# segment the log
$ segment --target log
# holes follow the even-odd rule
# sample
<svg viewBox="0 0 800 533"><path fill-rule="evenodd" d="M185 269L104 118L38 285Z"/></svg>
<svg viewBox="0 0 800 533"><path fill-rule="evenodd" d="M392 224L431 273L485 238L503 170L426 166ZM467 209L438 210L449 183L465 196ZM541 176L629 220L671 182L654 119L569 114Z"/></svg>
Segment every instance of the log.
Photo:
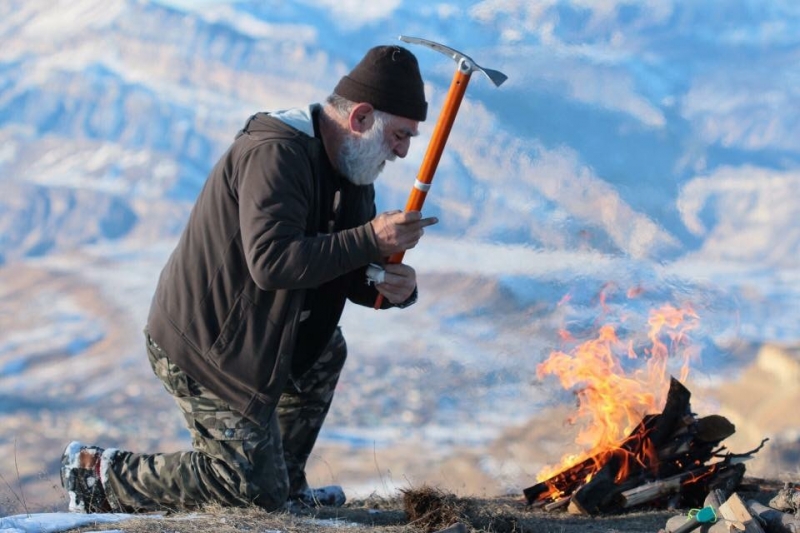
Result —
<svg viewBox="0 0 800 533"><path fill-rule="evenodd" d="M720 504L719 500L732 492L731 486L738 486L744 474L744 468L742 464L731 465L720 463L714 463L663 479L643 484L620 493L621 506L626 509L647 503L672 494L680 493L682 501L682 506L689 507L698 506L700 499L692 499L692 493L708 493L710 488L711 493L707 496L703 506L711 506L717 509ZM686 483L693 478L700 478L691 484Z"/></svg>
<svg viewBox="0 0 800 533"><path fill-rule="evenodd" d="M544 505L543 507L545 511L553 511L569 505L571 499L568 495L553 502Z"/></svg>
<svg viewBox="0 0 800 533"><path fill-rule="evenodd" d="M717 515L719 515L719 507L726 501L730 494L731 493L727 493L720 489L712 489L708 494L705 499L703 505L705 507L712 507Z"/></svg>
<svg viewBox="0 0 800 533"><path fill-rule="evenodd" d="M767 530L771 533L800 533L800 518L788 513L785 513L771 507L766 506L754 500L749 500L747 504L751 512L755 514L765 523Z"/></svg>
<svg viewBox="0 0 800 533"><path fill-rule="evenodd" d="M552 476L547 480L536 484L523 490L524 495L528 504L533 504L543 494L550 492L550 485L554 486L563 494L572 494L585 480L596 467L596 461L594 457L586 459L559 473Z"/></svg>
<svg viewBox="0 0 800 533"><path fill-rule="evenodd" d="M786 482L778 494L769 501L769 506L784 512L800 512L800 487L790 482Z"/></svg>
<svg viewBox="0 0 800 533"><path fill-rule="evenodd" d="M568 510L569 514L594 515L600 512L606 503L617 494L616 489L615 478L622 462L625 458L616 453L609 460L593 477L591 481L579 487L572 495Z"/></svg>
<svg viewBox="0 0 800 533"><path fill-rule="evenodd" d="M665 477L677 473L675 465L695 463L703 463L710 459L719 443L735 432L735 426L725 418L719 415L712 415L697 419L687 417L672 435L667 443L657 448L660 462L660 476Z"/></svg>
<svg viewBox="0 0 800 533"><path fill-rule="evenodd" d="M721 517L732 524L736 527L740 524L745 527L742 531L746 533L765 533L758 520L754 518L747 506L737 493L733 493L720 507L719 510Z"/></svg>
<svg viewBox="0 0 800 533"><path fill-rule="evenodd" d="M728 419L720 415L711 415L698 419L696 425L696 438L704 442L710 443L715 445L735 433L735 425L731 423Z"/></svg>
<svg viewBox="0 0 800 533"><path fill-rule="evenodd" d="M685 416L690 415L690 402L691 394L689 390L677 380L673 377L670 382L670 385L665 406L661 413L659 422L648 435L650 440L657 450L667 443L678 427L681 423Z"/></svg>
<svg viewBox="0 0 800 533"><path fill-rule="evenodd" d="M668 495L673 494L679 491L683 481L687 478L687 474L681 474L665 479L647 483L626 491L621 494L622 508L628 508L643 504Z"/></svg>

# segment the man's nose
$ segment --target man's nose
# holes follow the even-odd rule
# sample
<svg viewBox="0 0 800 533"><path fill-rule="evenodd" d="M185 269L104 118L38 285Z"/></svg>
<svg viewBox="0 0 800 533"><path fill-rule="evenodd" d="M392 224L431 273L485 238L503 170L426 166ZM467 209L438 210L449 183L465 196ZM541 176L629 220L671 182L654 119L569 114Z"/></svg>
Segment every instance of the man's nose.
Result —
<svg viewBox="0 0 800 533"><path fill-rule="evenodd" d="M401 158L405 158L407 154L410 147L410 138L406 138L397 142L394 147L393 152L396 155Z"/></svg>

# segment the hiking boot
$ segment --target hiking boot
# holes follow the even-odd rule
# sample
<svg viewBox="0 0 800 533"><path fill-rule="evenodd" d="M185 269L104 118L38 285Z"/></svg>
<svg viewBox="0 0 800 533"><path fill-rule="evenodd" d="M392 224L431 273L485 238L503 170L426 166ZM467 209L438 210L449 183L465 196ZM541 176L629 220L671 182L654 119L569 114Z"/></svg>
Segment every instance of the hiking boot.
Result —
<svg viewBox="0 0 800 533"><path fill-rule="evenodd" d="M77 513L101 513L112 512L102 485L100 473L101 457L104 449L93 446L88 446L74 440L66 448L62 456L61 477L62 485L69 495L69 511Z"/></svg>
<svg viewBox="0 0 800 533"><path fill-rule="evenodd" d="M300 505L308 507L340 507L344 505L346 501L346 497L341 486L337 485L328 486L316 488L307 488L289 497L289 501L291 505Z"/></svg>

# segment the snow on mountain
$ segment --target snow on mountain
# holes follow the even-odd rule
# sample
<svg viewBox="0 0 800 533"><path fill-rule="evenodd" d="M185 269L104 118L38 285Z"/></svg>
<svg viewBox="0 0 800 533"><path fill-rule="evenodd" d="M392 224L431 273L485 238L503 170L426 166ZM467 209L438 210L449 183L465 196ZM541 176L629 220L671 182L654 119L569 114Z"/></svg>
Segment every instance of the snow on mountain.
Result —
<svg viewBox="0 0 800 533"><path fill-rule="evenodd" d="M179 444L185 438L142 354L141 334L153 286L207 173L249 115L257 111L301 106L323 99L341 76L374 44L396 43L399 33L437 40L470 54L480 65L505 72L510 80L497 89L479 74L473 77L424 210L442 220L406 258L420 272L421 299L414 312L378 313L350 308L343 319L353 358L323 440L387 445L402 434L441 446L436 453L448 453L455 432L477 447L532 414L557 392L533 378L537 362L560 345L559 331L572 328L586 334L606 319L641 343L648 312L664 303L691 304L701 319L691 336L702 355L695 364L702 375L731 375L762 342L800 342L800 212L800 116L797 108L800 10L791 0L686 2L549 0L545 2L486 0L461 3L414 0L386 2L310 0L256 2L112 0L10 0L0 4L0 285L0 404L6 427L32 451L21 459L25 482L36 483L36 469L54 469L54 455L43 466L35 454L42 446L57 447L74 432L111 439L118 446ZM403 206L452 76L454 62L435 51L413 46L423 71L430 110L408 157L389 166L378 184L379 210ZM41 428L42 439L18 433L25 427ZM136 415L158 412L159 428ZM95 403L106 394L113 398L104 410Z"/></svg>

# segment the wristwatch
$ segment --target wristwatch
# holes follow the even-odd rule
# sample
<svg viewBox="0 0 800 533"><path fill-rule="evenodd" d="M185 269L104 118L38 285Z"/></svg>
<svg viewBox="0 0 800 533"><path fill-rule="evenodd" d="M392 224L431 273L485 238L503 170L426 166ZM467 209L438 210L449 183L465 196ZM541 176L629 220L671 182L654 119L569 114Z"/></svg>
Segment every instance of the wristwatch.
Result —
<svg viewBox="0 0 800 533"><path fill-rule="evenodd" d="M394 304L395 307L400 308L405 308L410 306L417 302L418 296L418 291L416 285L414 290L410 296L404 301L398 304Z"/></svg>

